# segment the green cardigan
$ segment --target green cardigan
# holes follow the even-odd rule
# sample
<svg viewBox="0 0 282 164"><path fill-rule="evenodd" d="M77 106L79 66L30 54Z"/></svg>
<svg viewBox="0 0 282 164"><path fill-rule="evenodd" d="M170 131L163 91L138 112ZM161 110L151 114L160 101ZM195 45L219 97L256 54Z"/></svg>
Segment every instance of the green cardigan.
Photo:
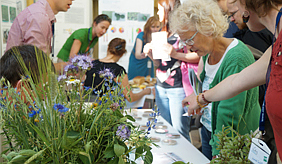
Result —
<svg viewBox="0 0 282 164"><path fill-rule="evenodd" d="M258 86L249 90L245 91L234 97L230 99L216 102L212 102L212 118L211 122L212 126L212 131L210 143L212 147L212 156L219 154L219 150L216 149L218 144L218 139L215 135L222 131L222 126L233 126L234 130L238 131L240 134L244 134L248 133L252 130L253 132L258 128L259 124L260 108L258 100L259 93ZM233 74L238 73L246 67L250 65L255 62L254 58L251 52L244 43L238 40L239 42L238 44L227 52L212 82L209 86L209 88L212 88L222 81L227 77ZM203 81L205 77L205 69L203 71L200 75L201 80ZM205 63L207 59L208 55L203 57L204 67L205 68Z"/></svg>

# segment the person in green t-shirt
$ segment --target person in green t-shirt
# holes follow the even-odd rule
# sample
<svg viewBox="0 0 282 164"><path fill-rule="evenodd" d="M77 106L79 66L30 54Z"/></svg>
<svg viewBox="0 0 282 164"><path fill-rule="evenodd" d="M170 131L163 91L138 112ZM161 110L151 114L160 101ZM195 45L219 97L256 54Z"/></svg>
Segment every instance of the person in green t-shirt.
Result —
<svg viewBox="0 0 282 164"><path fill-rule="evenodd" d="M94 20L93 25L91 28L84 28L76 30L67 40L59 52L57 56L60 59L65 62L69 61L69 59L73 58L75 55L80 54L85 54L89 55L92 51L91 50L98 41L98 38L104 35L109 27L111 23L111 18L104 14L102 14L97 16Z"/></svg>

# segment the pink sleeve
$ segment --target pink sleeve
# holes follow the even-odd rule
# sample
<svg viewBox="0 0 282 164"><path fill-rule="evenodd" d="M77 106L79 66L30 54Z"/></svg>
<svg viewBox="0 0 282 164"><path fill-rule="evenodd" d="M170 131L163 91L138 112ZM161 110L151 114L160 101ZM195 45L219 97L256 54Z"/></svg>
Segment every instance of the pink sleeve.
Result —
<svg viewBox="0 0 282 164"><path fill-rule="evenodd" d="M26 24L27 22L26 30L25 28L26 31L23 37L24 43L27 44L31 44L36 46L42 50L46 53L50 52L50 45L52 34L51 24L49 19L47 15L41 14L39 15L33 15L28 18Z"/></svg>
<svg viewBox="0 0 282 164"><path fill-rule="evenodd" d="M21 29L20 27L18 18L16 16L16 18L13 23L9 31L9 33L6 47L6 51L10 49L11 47L15 46L22 45L22 37L21 39L22 34Z"/></svg>

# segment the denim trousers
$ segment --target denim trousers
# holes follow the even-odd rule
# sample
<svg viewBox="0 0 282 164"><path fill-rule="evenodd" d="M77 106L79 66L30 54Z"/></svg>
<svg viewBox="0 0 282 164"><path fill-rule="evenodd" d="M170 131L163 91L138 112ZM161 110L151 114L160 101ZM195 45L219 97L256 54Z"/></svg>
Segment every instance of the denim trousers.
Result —
<svg viewBox="0 0 282 164"><path fill-rule="evenodd" d="M182 106L182 101L185 97L185 93L183 88L164 88L157 85L156 84L155 89L156 92L155 97L157 106L160 112L162 117L169 123L181 134L189 141L190 141L189 133L190 129L190 125L191 117L183 116L182 116L185 112Z"/></svg>
<svg viewBox="0 0 282 164"><path fill-rule="evenodd" d="M205 126L202 126L201 128L202 144L202 153L210 160L212 160L212 148L210 144L209 143L211 139L211 132L208 130L207 130Z"/></svg>

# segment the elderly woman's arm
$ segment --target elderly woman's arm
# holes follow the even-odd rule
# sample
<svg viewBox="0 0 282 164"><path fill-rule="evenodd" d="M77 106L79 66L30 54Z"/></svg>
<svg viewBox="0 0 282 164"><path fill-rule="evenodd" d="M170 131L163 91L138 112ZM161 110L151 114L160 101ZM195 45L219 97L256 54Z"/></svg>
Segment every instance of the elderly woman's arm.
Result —
<svg viewBox="0 0 282 164"><path fill-rule="evenodd" d="M260 59L251 65L247 67L239 73L231 75L225 79L217 85L211 89L205 92L204 95L205 99L209 101L219 101L228 99L233 97L244 91L260 85L265 84L266 78L266 74L271 54L272 47L269 47L268 49ZM191 95L187 97L182 101L182 105L185 106L189 104L190 104L189 107L188 114L194 114L194 110L198 110L195 112L199 113L200 111L199 107L197 103L195 94L191 94ZM202 98L202 96L199 96L199 101L201 104L205 104L205 102Z"/></svg>
<svg viewBox="0 0 282 164"><path fill-rule="evenodd" d="M171 52L170 56L173 58L183 61L190 63L198 63L200 59L200 57L196 54L198 53L187 51L189 52L185 53L178 52L170 45L172 49L171 48ZM169 45L170 44L166 45L169 46Z"/></svg>

